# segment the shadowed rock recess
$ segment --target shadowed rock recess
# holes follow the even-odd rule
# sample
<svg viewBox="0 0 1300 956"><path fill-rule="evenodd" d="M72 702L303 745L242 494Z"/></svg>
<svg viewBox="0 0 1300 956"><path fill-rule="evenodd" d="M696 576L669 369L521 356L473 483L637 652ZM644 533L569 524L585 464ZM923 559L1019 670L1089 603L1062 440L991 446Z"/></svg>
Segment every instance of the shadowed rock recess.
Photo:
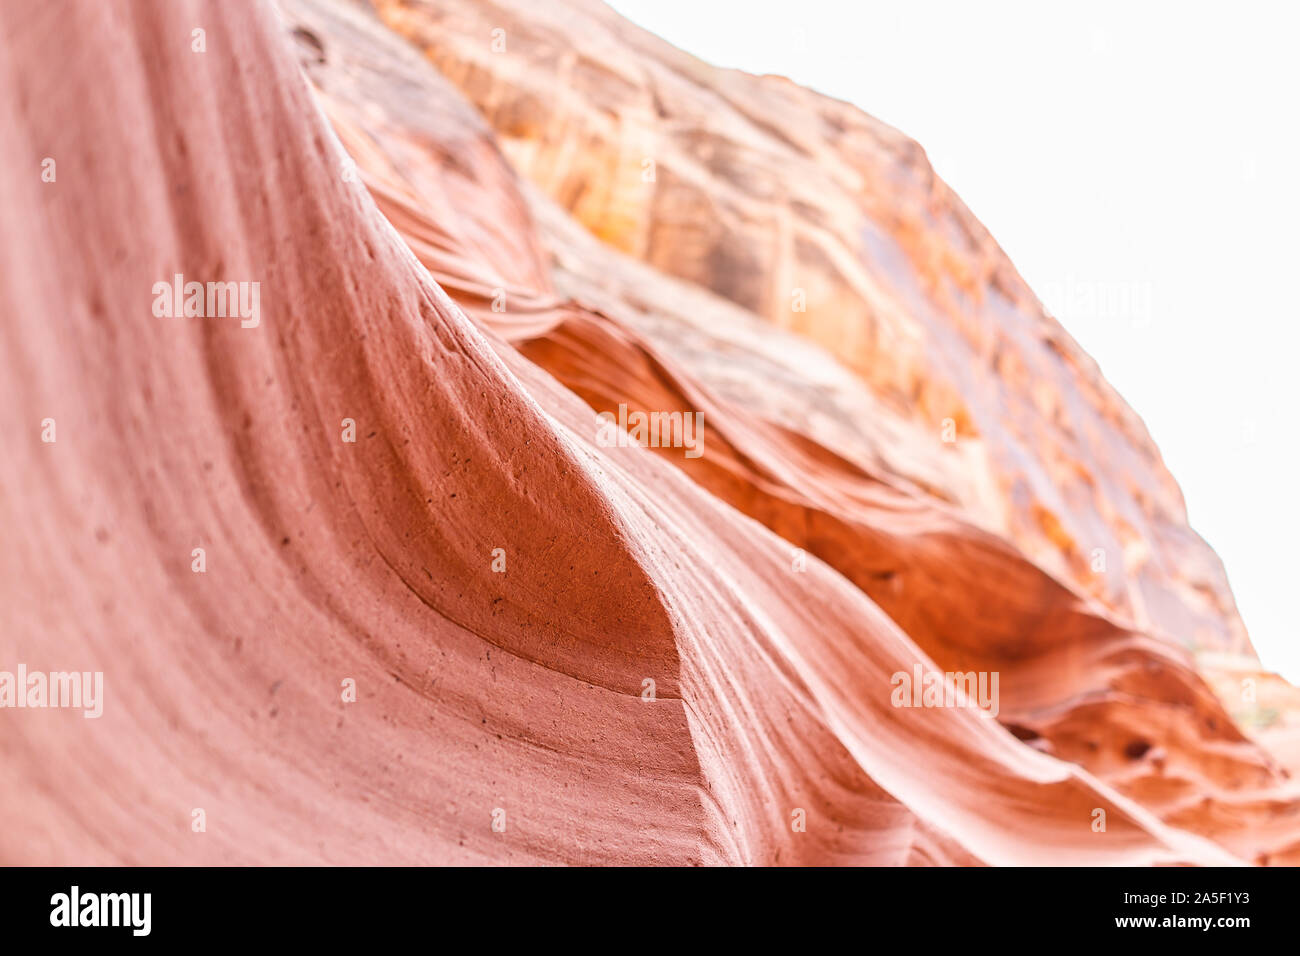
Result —
<svg viewBox="0 0 1300 956"><path fill-rule="evenodd" d="M0 862L11 864L1117 864L1300 863L1298 693L1257 663L1216 555L1188 526L1181 494L1144 427L909 139L852 107L775 78L712 68L634 26L595 0L286 0L240 3L13 0L0 5L0 209L0 415L7 452L0 460L0 671L103 673L102 717L31 697L0 709ZM234 283L224 316L199 294L187 283Z"/></svg>

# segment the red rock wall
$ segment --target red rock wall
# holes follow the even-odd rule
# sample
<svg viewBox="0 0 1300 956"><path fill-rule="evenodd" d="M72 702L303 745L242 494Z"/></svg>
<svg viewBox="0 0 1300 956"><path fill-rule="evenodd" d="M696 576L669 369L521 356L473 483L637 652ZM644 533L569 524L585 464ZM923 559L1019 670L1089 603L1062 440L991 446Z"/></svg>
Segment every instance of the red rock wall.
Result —
<svg viewBox="0 0 1300 956"><path fill-rule="evenodd" d="M423 58L361 7L327 0L286 0L278 9L184 2L11 4L1 8L0 158L0 205L8 211L0 252L0 419L12 452L1 461L0 668L103 671L103 716L53 709L1 709L0 861L8 863L1112 863L1292 861L1298 833L1288 773L1260 741L1246 737L1178 644L1089 595L987 519L998 467L988 444L942 449L930 427L828 351L735 304L600 244L513 171L518 158ZM594 412L616 405L704 412L704 455L601 444ZM153 315L154 282L173 276L261 283L260 321ZM997 671L1001 690L997 719L967 707L895 707L894 677L916 669ZM57 181L41 181L41 158L57 159ZM42 441L42 420L57 421L57 441Z"/></svg>

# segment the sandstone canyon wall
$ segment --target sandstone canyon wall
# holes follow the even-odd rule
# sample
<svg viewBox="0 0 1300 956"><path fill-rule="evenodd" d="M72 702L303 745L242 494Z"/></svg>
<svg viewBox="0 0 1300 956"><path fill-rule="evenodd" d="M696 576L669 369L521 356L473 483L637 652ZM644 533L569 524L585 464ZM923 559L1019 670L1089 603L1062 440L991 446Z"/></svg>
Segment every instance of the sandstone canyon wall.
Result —
<svg viewBox="0 0 1300 956"><path fill-rule="evenodd" d="M0 155L3 428L12 441L0 475L4 527L0 667L104 672L104 714L0 709L4 863L518 863L999 864L1292 863L1300 859L1300 802L1291 778L1294 689L1268 681L1278 727L1254 727L1237 682L1258 669L1217 557L1188 527L1179 491L1142 426L907 138L854 109L780 80L709 68L588 0L539 3L294 0L248 5L185 2L6 4ZM260 283L260 321L155 315L154 284L174 276ZM969 707L896 707L894 677L920 669L998 674L997 717ZM603 440L596 413L619 408L702 415L701 455Z"/></svg>

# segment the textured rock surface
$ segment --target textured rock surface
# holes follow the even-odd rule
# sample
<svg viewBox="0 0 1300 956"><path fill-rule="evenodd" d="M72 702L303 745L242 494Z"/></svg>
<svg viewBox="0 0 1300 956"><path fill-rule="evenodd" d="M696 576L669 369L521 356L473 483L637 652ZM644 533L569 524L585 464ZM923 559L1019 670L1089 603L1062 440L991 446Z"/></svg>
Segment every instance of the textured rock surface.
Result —
<svg viewBox="0 0 1300 956"><path fill-rule="evenodd" d="M1186 647L1250 652L1219 560L1188 527L1182 496L1138 418L1104 380L1093 362L1042 308L993 239L930 167L920 145L858 110L780 79L712 68L627 22L598 0L378 0L386 21L411 39L483 111L517 169L597 236L659 270L694 282L778 325L811 338L840 358L895 412L939 437L948 419L959 440L946 450L970 478L946 489L978 520L1013 540L1045 568L1093 594L1139 625ZM1106 552L1105 571L1095 571L1094 550ZM493 44L493 30L504 30L504 51ZM806 310L795 311L797 289Z"/></svg>
<svg viewBox="0 0 1300 956"><path fill-rule="evenodd" d="M1 551L0 666L104 671L105 715L0 709L2 862L1114 863L1296 861L1300 819L1284 736L1245 735L1246 715L1226 706L1248 653L1217 667L1218 696L1180 644L1247 651L1215 558L1186 528L1176 490L1132 415L1057 328L1060 367L1039 387L965 363L970 341L1024 338L1012 355L1037 355L1052 324L1025 304L951 313L941 305L953 263L974 262L970 300L1026 295L1008 264L940 183L903 256L854 248L824 280L848 312L810 303L800 326L746 286L783 288L790 252L763 259L761 231L739 228L676 259L654 251L672 197L581 199L549 140L571 136L553 108L592 123L622 81L634 98L666 60L685 85L642 121L685 156L691 123L671 120L701 90L695 134L732 99L750 103L752 156L723 136L728 163L695 184L720 208L764 220L761 155L780 137L771 82L710 70L591 6L507 9L507 59L489 69L464 52L491 38L459 3L382 11L486 108L490 126L419 53L360 4L283 0L277 11L188 2L6 5L0 105L3 168L35 171L0 178L0 205L11 212L0 248L0 416L13 453L0 463L0 514L11 544ZM1092 594L1062 556L1024 530L1022 512L1059 483L1070 454L1091 450L1092 503L1054 510L1061 528L1113 527L1087 508L1128 509L1146 560ZM913 144L834 103L848 141L809 152L807 190L831 190L850 154L860 177L911 183L924 167ZM173 275L261 282L262 322L152 316L152 283ZM1000 714L891 706L891 676L917 666L999 672ZM593 413L618 405L704 412L704 455L600 444ZM555 56L569 64L565 98L516 99ZM833 321L870 341L885 326L917 344L915 354L833 342ZM912 216L906 189L891 212L882 185L852 215L896 225ZM885 309L854 285L871 280L884 301L909 282L935 288ZM1040 408L1058 390L1080 416L1063 424ZM1290 716L1292 688L1270 682L1262 700ZM959 442L943 444L936 420L961 407ZM58 182L40 181L40 157L58 157ZM997 388L1017 400L984 423ZM596 136L579 162L609 163ZM58 442L40 442L42 419L58 420ZM192 548L206 548L208 571L191 572ZM206 29L206 53L190 50L193 28ZM343 419L357 422L357 443L340 440ZM823 222L823 250L845 240ZM606 194L631 187L607 171Z"/></svg>

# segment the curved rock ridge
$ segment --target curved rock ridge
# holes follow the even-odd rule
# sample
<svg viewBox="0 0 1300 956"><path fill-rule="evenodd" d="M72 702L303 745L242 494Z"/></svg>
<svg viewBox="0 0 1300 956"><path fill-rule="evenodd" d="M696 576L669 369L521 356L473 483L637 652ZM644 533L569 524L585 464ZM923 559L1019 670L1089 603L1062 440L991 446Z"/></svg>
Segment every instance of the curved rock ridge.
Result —
<svg viewBox="0 0 1300 956"><path fill-rule="evenodd" d="M1201 819L1215 838L1250 860L1276 859L1279 834L1288 859L1297 805L1287 769L1244 736L1192 661L1095 599L1053 576L978 521L987 490L950 465L957 456L938 454L931 435L895 416L830 357L717 298L666 278L597 242L536 191L523 187L553 258L554 282L499 285L506 308L493 309L491 270L472 268L472 257L454 237L429 244L423 204L415 187L394 185L392 163L367 164L381 208L401 229L422 261L474 317L512 342L596 408L703 410L709 453L696 459L668 449L665 456L710 491L835 567L878 603L932 657L948 670L996 670L1005 678L1002 721L1032 747L1064 757L1102 775L1170 820ZM413 128L433 131L451 93L440 80L408 65L407 84L422 83L427 110L402 115ZM307 67L316 84L329 89L334 70L315 61ZM500 172L487 163L476 190L501 181ZM343 34L336 45L346 49L353 34ZM383 155L371 139L367 155ZM345 134L357 127L340 117Z"/></svg>
<svg viewBox="0 0 1300 956"><path fill-rule="evenodd" d="M933 171L920 145L854 107L777 78L714 68L633 25L598 0L374 0L385 21L412 40L484 114L516 168L595 235L662 272L709 289L766 320L823 344L897 414L920 426L933 442L950 437L983 495L967 502L984 523L1018 543L1042 567L1080 587L1143 627L1187 648L1253 654L1218 558L1188 526L1182 495L1140 420L1106 382L1094 363L1043 308L987 231Z"/></svg>
<svg viewBox="0 0 1300 956"><path fill-rule="evenodd" d="M851 364L736 305L603 246L517 178L493 131L419 55L361 6L332 0L285 0L278 7L163 1L5 5L0 157L0 203L11 213L0 249L0 418L12 452L0 464L1 576L0 669L103 672L102 716L55 708L0 709L0 751L10 782L1 793L0 863L1162 864L1294 861L1300 830L1288 771L1230 715L1184 650L1047 565L976 504L999 497L968 465L988 450L936 448L930 429L892 406ZM616 405L704 414L701 456L608 440L594 413ZM257 318L158 315L158 289L177 275L198 282L259 283ZM936 670L997 673L997 707L906 705L897 681Z"/></svg>

